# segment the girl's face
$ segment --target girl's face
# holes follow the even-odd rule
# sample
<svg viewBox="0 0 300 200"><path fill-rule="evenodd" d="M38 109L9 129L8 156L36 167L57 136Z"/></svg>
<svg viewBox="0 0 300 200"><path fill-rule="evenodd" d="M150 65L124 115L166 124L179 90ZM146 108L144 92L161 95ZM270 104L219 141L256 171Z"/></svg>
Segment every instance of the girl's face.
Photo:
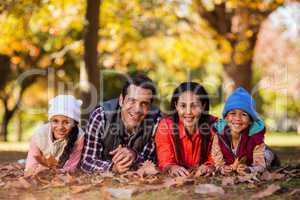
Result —
<svg viewBox="0 0 300 200"><path fill-rule="evenodd" d="M248 127L251 123L251 119L249 115L245 112L243 110L237 109L235 109L228 112L225 118L227 120L229 128L230 128L233 133L239 133Z"/></svg>
<svg viewBox="0 0 300 200"><path fill-rule="evenodd" d="M54 139L62 139L67 138L75 124L75 121L72 119L68 117L61 115L55 115L50 119L50 123L52 134L53 132Z"/></svg>
<svg viewBox="0 0 300 200"><path fill-rule="evenodd" d="M183 123L185 127L186 128L190 131L194 130L196 126L201 115L202 111L204 107L200 101L199 96L194 93L190 91L186 91L180 95L177 102L175 106L178 113L179 118Z"/></svg>

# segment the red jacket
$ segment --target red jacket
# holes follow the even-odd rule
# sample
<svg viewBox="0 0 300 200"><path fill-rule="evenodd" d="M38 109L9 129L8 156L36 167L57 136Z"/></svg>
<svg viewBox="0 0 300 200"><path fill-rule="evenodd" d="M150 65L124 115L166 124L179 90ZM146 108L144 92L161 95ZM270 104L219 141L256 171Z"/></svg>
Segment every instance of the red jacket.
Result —
<svg viewBox="0 0 300 200"><path fill-rule="evenodd" d="M184 127L183 123L179 120L178 128L181 148L181 161L178 160L176 153L175 144L173 140L173 131L172 126L173 122L171 118L168 117L161 120L158 125L155 138L156 147L158 162L160 170L164 171L167 166L174 164L183 166L187 168L191 168L198 167L201 163L200 164L201 150L201 135L197 129L190 138L187 134ZM210 147L209 150L208 162L212 161L210 154ZM215 117L210 116L210 121L216 121ZM211 145L208 146L211 147Z"/></svg>

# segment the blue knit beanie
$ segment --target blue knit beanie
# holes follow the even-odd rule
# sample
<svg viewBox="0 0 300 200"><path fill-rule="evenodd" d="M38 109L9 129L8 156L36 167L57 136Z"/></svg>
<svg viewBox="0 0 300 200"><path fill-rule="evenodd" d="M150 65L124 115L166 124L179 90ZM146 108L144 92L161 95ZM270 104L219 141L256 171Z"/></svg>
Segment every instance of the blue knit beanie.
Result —
<svg viewBox="0 0 300 200"><path fill-rule="evenodd" d="M248 91L243 88L244 87L239 87L228 97L225 103L223 112L222 114L224 118L228 112L234 109L239 109L244 111L248 113L254 121L258 120L259 118L258 114L256 112L256 105L255 101L252 97L248 92Z"/></svg>

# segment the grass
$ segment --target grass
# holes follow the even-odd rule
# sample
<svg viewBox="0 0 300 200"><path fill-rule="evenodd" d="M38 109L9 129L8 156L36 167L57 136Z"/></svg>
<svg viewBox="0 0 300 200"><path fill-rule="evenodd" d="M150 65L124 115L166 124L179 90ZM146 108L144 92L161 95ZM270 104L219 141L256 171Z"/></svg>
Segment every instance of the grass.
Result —
<svg viewBox="0 0 300 200"><path fill-rule="evenodd" d="M0 142L0 151L15 151L24 152L28 151L29 147L29 142Z"/></svg>
<svg viewBox="0 0 300 200"><path fill-rule="evenodd" d="M267 133L266 136L265 140L266 144L270 145L271 146L281 146L283 147L300 146L300 134L298 134L294 132L290 133L280 132L274 132L272 133Z"/></svg>

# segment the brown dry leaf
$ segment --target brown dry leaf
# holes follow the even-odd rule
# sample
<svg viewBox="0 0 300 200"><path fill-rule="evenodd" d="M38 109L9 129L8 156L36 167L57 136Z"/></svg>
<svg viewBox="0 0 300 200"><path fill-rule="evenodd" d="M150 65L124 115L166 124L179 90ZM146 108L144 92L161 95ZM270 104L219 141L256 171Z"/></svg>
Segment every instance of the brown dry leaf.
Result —
<svg viewBox="0 0 300 200"><path fill-rule="evenodd" d="M105 190L107 189L102 187L100 193L102 198L100 199L106 200L110 200L112 197L110 193Z"/></svg>
<svg viewBox="0 0 300 200"><path fill-rule="evenodd" d="M22 170L26 167L24 165L17 163L13 163L13 165L16 169L21 170Z"/></svg>
<svg viewBox="0 0 300 200"><path fill-rule="evenodd" d="M269 181L270 180L279 180L284 178L285 176L284 174L276 173L277 172L270 173L269 171L265 171L261 176L261 180Z"/></svg>
<svg viewBox="0 0 300 200"><path fill-rule="evenodd" d="M39 165L39 166L36 167L36 168L28 170L24 172L24 176L25 178L29 177L33 177L37 176L40 172L47 170L48 170L48 168L44 166Z"/></svg>
<svg viewBox="0 0 300 200"><path fill-rule="evenodd" d="M107 172L100 173L100 176L103 178L114 178L115 177L114 173L113 173L110 171L105 171Z"/></svg>
<svg viewBox="0 0 300 200"><path fill-rule="evenodd" d="M12 164L7 164L5 165L0 167L0 171L10 171L15 170L15 166Z"/></svg>
<svg viewBox="0 0 300 200"><path fill-rule="evenodd" d="M104 179L93 179L91 182L92 185L97 186L102 186L104 181Z"/></svg>
<svg viewBox="0 0 300 200"><path fill-rule="evenodd" d="M235 184L235 177L231 177L233 176L229 177L223 177L222 182L222 186L230 186Z"/></svg>
<svg viewBox="0 0 300 200"><path fill-rule="evenodd" d="M132 198L132 196L138 192L138 189L133 187L134 188L106 188L105 191L107 192L113 197L117 198L128 199Z"/></svg>
<svg viewBox="0 0 300 200"><path fill-rule="evenodd" d="M120 182L118 183L126 184L130 182L129 178L126 178L129 176L127 174L123 174L119 177L114 177L113 180Z"/></svg>
<svg viewBox="0 0 300 200"><path fill-rule="evenodd" d="M61 179L57 176L55 176L48 185L43 186L42 189L50 188L55 187L62 187L66 186L66 185L62 179Z"/></svg>
<svg viewBox="0 0 300 200"><path fill-rule="evenodd" d="M251 197L253 199L259 199L270 196L280 189L280 186L278 185L273 184L269 186L264 190L259 192Z"/></svg>
<svg viewBox="0 0 300 200"><path fill-rule="evenodd" d="M144 179L144 183L147 184L157 184L162 183L162 180L160 179L156 176L151 176L153 177L148 177Z"/></svg>
<svg viewBox="0 0 300 200"><path fill-rule="evenodd" d="M200 184L195 186L195 193L202 195L215 196L220 196L225 194L225 192L223 188L215 185L213 184Z"/></svg>
<svg viewBox="0 0 300 200"><path fill-rule="evenodd" d="M19 184L20 182L21 188L25 188L26 189L31 188L31 184L24 178L20 177L18 180Z"/></svg>
<svg viewBox="0 0 300 200"><path fill-rule="evenodd" d="M47 185L50 184L50 181L47 180L42 178L41 177L37 175L36 177L35 175L35 181L36 179L39 183Z"/></svg>
<svg viewBox="0 0 300 200"><path fill-rule="evenodd" d="M272 180L272 174L268 171L264 171L260 178L262 179L260 180L264 180L267 181Z"/></svg>
<svg viewBox="0 0 300 200"><path fill-rule="evenodd" d="M22 195L20 199L27 200L35 200L39 199L32 194L32 193L24 193L24 195ZM47 199L46 197L45 199Z"/></svg>
<svg viewBox="0 0 300 200"><path fill-rule="evenodd" d="M28 189L32 187L31 185L25 178L21 177L18 180L9 182L7 184L5 187L6 188L15 188L24 189Z"/></svg>
<svg viewBox="0 0 300 200"><path fill-rule="evenodd" d="M273 172L278 173L286 169L287 168L289 167L287 166L283 166L285 167L282 167L278 169L277 169Z"/></svg>
<svg viewBox="0 0 300 200"><path fill-rule="evenodd" d="M257 174L255 173L251 173L249 174L241 175L237 176L238 180L239 183L243 183L245 182L252 183L259 182L261 181L257 178Z"/></svg>
<svg viewBox="0 0 300 200"><path fill-rule="evenodd" d="M252 189L257 188L260 186L257 184L253 183L249 183L248 185L247 183L247 188Z"/></svg>
<svg viewBox="0 0 300 200"><path fill-rule="evenodd" d="M288 196L292 196L296 194L296 193L300 193L300 188L298 189L293 189L288 195Z"/></svg>
<svg viewBox="0 0 300 200"><path fill-rule="evenodd" d="M159 172L156 167L154 163L152 161L146 160L148 161L145 161L142 165L137 171L137 172L140 176L149 175L155 175L159 173Z"/></svg>
<svg viewBox="0 0 300 200"><path fill-rule="evenodd" d="M5 183L1 181L0 182L0 187L5 185Z"/></svg>
<svg viewBox="0 0 300 200"><path fill-rule="evenodd" d="M234 172L235 171L236 171L239 165L242 164L246 164L247 158L248 157L244 156L239 159L238 157L231 166L232 166Z"/></svg>
<svg viewBox="0 0 300 200"><path fill-rule="evenodd" d="M51 155L47 158L42 155L38 155L40 156L35 156L35 159L42 165L49 168L56 168L58 165L58 161Z"/></svg>
<svg viewBox="0 0 300 200"><path fill-rule="evenodd" d="M73 186L71 186L70 190L71 188L71 193L74 194L76 194L84 192L89 190L94 186L90 184L88 185Z"/></svg>
<svg viewBox="0 0 300 200"><path fill-rule="evenodd" d="M292 170L284 170L283 173L285 173L287 176L292 177L300 177L300 170L298 169L294 169Z"/></svg>
<svg viewBox="0 0 300 200"><path fill-rule="evenodd" d="M62 179L63 180L65 184L71 185L77 183L78 182L76 178L75 177L70 175L70 174L67 173L66 175L62 174L63 175L58 175L60 179Z"/></svg>
<svg viewBox="0 0 300 200"><path fill-rule="evenodd" d="M171 188L169 187L176 186L181 186L185 185L192 184L196 181L195 180L187 177L177 177L173 178L167 178L165 179L163 184L162 187Z"/></svg>
<svg viewBox="0 0 300 200"><path fill-rule="evenodd" d="M14 164L6 164L1 166L0 169L0 179L4 178L5 177L19 177L23 176L23 169L19 169L21 168L18 166L20 165L12 163Z"/></svg>

